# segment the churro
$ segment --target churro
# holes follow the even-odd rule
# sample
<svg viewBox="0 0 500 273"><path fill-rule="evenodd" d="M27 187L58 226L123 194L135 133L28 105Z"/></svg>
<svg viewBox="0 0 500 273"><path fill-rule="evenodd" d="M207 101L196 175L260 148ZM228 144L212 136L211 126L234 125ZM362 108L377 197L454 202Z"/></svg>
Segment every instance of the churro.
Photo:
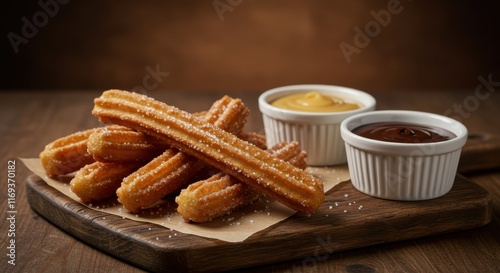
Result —
<svg viewBox="0 0 500 273"><path fill-rule="evenodd" d="M127 162L144 162L149 161L159 155L169 147L162 142L155 138L140 132L135 131L127 127L114 125L115 126L107 126L97 129L89 136L87 144L88 151L96 161L105 162L118 162L122 163Z"/></svg>
<svg viewBox="0 0 500 273"><path fill-rule="evenodd" d="M277 200L295 210L307 213L313 213L324 201L323 183L311 174L283 160L274 157L270 154L244 140L186 112L143 95L119 90L110 90L104 92L99 98L95 99L92 113L99 118L101 122L122 125L138 130L162 139L168 144L213 166L233 176L242 182Z"/></svg>
<svg viewBox="0 0 500 273"><path fill-rule="evenodd" d="M89 137L96 129L91 129L74 133L58 139L46 145L44 149L39 156L43 167L49 177L55 177L68 174L78 170L87 164L94 162L93 158L87 151L87 141Z"/></svg>
<svg viewBox="0 0 500 273"><path fill-rule="evenodd" d="M190 184L187 188L182 190L175 200L178 205L177 211L182 215L185 220L199 223L209 221L213 219L230 213L237 209L247 205L258 199L261 195L258 191L239 181L230 175L220 172L207 179ZM306 164L305 161L306 153L301 151L297 142L288 143L284 142L276 145L267 151L274 156L295 163L298 168L305 168Z"/></svg>
<svg viewBox="0 0 500 273"><path fill-rule="evenodd" d="M119 201L128 211L137 212L142 208L150 206L161 200L165 196L177 190L194 176L204 167L204 163L196 158L179 151L175 148L171 148L129 176L124 179L121 185L116 192ZM204 116L198 116L202 119L234 134L239 134L243 129L248 113L248 109L240 100L225 96L214 103Z"/></svg>
<svg viewBox="0 0 500 273"><path fill-rule="evenodd" d="M267 148L267 141L266 136L255 132L244 132L239 135L239 137L242 139L253 144L261 149L266 150Z"/></svg>
<svg viewBox="0 0 500 273"><path fill-rule="evenodd" d="M140 167L141 163L113 163L93 162L95 163L89 164L77 171L74 178L70 182L71 190L84 202L90 202L99 201L114 196L117 189L121 183L124 177L129 175Z"/></svg>
<svg viewBox="0 0 500 273"><path fill-rule="evenodd" d="M220 172L207 179L190 184L187 188L182 190L175 200L178 205L177 210L183 217L186 222L190 221L199 223L206 222L229 213L239 208L256 200L261 195L258 191L239 181L235 178L222 172Z"/></svg>

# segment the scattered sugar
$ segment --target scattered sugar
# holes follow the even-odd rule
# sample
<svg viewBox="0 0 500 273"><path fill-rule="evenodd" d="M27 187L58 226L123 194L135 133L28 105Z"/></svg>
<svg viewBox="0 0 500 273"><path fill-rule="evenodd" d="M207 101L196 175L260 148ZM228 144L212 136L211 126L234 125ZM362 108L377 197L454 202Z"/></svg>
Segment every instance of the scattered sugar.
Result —
<svg viewBox="0 0 500 273"><path fill-rule="evenodd" d="M348 197L348 194L345 194L344 197Z"/></svg>
<svg viewBox="0 0 500 273"><path fill-rule="evenodd" d="M364 207L361 205L357 208L360 210Z"/></svg>
<svg viewBox="0 0 500 273"><path fill-rule="evenodd" d="M344 213L347 213L347 210L344 210Z"/></svg>

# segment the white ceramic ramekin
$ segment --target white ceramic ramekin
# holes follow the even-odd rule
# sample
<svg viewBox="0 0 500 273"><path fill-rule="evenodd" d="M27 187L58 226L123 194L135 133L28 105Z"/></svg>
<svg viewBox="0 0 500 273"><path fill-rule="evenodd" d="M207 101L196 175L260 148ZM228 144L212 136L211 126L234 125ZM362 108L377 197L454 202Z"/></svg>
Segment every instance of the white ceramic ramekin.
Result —
<svg viewBox="0 0 500 273"><path fill-rule="evenodd" d="M366 194L385 199L411 201L433 199L444 195L450 191L454 182L459 161L461 150L467 139L467 130L465 126L456 120L443 116L429 113L413 111L395 111L374 111L370 113L358 114L343 121L341 125L341 135L345 143L347 153L348 165L352 183L355 188ZM375 140L362 137L352 132L356 127L376 122L399 122L438 127L453 132L457 137L442 142L426 143L398 143Z"/></svg>
<svg viewBox="0 0 500 273"><path fill-rule="evenodd" d="M263 119L267 143L269 147L283 141L298 141L302 149L307 152L307 159L308 165L315 166L322 166L344 164L346 163L346 157L344 144L340 135L340 123L348 117L360 113L374 110L376 102L372 96L364 92L349 88L337 86L325 85L308 84L306 85L297 85L285 86L269 90L260 95L259 100L259 108L263 115ZM322 94L335 96L350 102L355 102L363 106L359 109L341 112L321 113L306 112L286 110L273 106L269 103L282 96L311 91L316 91Z"/></svg>

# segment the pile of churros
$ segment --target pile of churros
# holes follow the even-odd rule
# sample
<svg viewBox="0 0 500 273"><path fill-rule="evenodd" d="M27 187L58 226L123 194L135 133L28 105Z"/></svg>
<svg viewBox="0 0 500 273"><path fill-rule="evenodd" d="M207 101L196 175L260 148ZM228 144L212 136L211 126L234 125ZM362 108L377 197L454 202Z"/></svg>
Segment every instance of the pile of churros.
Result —
<svg viewBox="0 0 500 273"><path fill-rule="evenodd" d="M100 201L115 196L125 209L134 213L154 205L165 197L175 195L177 210L187 222L206 222L234 211L253 202L264 194L297 211L312 214L325 200L322 181L306 171L306 152L301 150L297 142L283 143L267 148L265 136L251 132L243 132L249 111L241 100L225 96L217 101L205 112L189 113L144 95L120 90L108 90L95 100L92 112L104 125L100 127L72 134L58 139L48 144L40 154L40 160L48 176L55 178L62 175L75 174L70 183L71 190L84 202Z"/></svg>

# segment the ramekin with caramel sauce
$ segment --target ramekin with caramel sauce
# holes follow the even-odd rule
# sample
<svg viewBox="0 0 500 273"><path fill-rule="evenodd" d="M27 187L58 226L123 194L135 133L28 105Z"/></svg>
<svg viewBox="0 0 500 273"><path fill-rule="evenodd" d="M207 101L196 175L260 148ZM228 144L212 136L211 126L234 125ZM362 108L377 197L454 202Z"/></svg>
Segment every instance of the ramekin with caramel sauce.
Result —
<svg viewBox="0 0 500 273"><path fill-rule="evenodd" d="M345 87L328 85L309 84L305 85L293 85L280 87L269 90L259 96L259 108L263 116L264 127L268 146L284 141L298 141L302 149L306 151L308 165L315 166L324 166L344 164L347 162L344 143L340 135L340 123L345 119L353 115L374 110L376 105L374 97L363 91Z"/></svg>

